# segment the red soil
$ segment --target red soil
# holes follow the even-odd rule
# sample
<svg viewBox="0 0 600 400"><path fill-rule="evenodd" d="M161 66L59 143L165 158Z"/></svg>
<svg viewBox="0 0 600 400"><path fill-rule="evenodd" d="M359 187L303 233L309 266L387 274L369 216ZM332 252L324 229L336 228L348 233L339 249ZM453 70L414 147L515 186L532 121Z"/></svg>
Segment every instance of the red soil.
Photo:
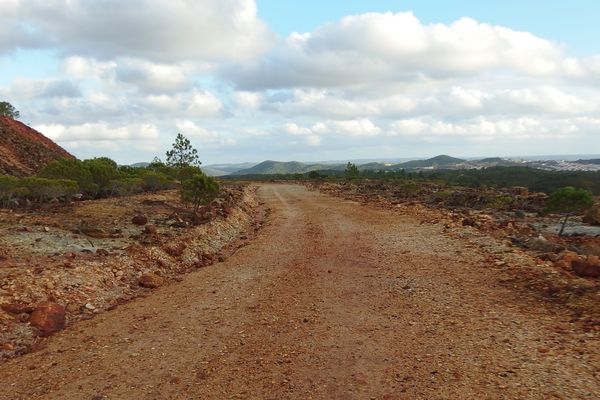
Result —
<svg viewBox="0 0 600 400"><path fill-rule="evenodd" d="M38 172L51 161L61 158L75 158L72 155L39 132L20 122L4 116L0 116L0 174L20 176L25 176L32 175Z"/></svg>

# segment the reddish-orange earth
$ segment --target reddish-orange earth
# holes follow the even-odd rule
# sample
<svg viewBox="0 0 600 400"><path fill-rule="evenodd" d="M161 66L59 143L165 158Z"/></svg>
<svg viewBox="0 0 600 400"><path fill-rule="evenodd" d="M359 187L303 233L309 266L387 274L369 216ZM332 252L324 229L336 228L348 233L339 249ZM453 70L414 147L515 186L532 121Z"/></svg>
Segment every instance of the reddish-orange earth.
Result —
<svg viewBox="0 0 600 400"><path fill-rule="evenodd" d="M187 275L183 281L156 289L154 293L74 326L47 339L39 351L0 364L2 383L0 399L485 399L600 399L600 361L598 332L582 330L565 310L531 295L521 286L505 285L507 271L490 263L489 251L463 239L447 235L442 224L422 224L412 215L373 208L290 185L263 185L258 193L272 212L257 238L225 261Z"/></svg>
<svg viewBox="0 0 600 400"><path fill-rule="evenodd" d="M19 176L25 176L32 175L38 172L45 166L52 161L61 158L75 158L61 147L39 132L20 122L4 116L0 116L0 174Z"/></svg>

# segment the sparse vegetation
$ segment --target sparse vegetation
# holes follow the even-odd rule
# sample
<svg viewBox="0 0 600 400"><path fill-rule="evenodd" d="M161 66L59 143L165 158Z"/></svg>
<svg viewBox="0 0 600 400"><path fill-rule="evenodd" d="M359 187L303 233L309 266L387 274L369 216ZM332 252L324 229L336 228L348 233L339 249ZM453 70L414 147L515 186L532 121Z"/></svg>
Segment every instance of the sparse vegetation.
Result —
<svg viewBox="0 0 600 400"><path fill-rule="evenodd" d="M581 212L593 205L593 198L590 192L582 189L578 189L569 186L559 189L552 194L549 199L546 208L548 212L558 212L564 215L564 218L559 231L558 235L562 237L564 229L569 217Z"/></svg>

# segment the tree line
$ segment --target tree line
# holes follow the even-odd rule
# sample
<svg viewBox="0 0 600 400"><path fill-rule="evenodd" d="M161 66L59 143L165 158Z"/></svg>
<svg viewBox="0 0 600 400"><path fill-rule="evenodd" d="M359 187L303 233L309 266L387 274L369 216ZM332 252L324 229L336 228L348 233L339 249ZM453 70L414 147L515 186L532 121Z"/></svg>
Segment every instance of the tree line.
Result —
<svg viewBox="0 0 600 400"><path fill-rule="evenodd" d="M153 192L180 187L182 202L192 204L195 213L200 205L210 203L219 194L219 186L215 179L204 174L200 167L201 163L198 158L197 152L183 135L178 134L172 149L167 152L166 163L157 158L146 167L119 166L116 162L106 157L81 160L64 158L51 162L34 177L17 177L0 175L0 205L4 207L19 206L33 202L37 203L69 201L75 196L81 198L94 199L115 196L121 196L144 192Z"/></svg>

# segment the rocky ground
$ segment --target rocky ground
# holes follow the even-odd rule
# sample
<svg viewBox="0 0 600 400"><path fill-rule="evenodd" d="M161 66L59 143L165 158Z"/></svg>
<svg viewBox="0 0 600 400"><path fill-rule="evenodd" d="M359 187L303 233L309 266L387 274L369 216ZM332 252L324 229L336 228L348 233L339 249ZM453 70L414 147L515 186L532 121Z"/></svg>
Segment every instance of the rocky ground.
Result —
<svg viewBox="0 0 600 400"><path fill-rule="evenodd" d="M420 399L596 399L600 397L600 336L592 320L592 310L582 305L578 315L573 312L573 301L561 302L528 285L532 282L566 281L593 289L593 280L567 274L510 242L449 216L447 210L437 210L416 204L399 206L352 196L346 199L309 190L299 185L266 184L261 186L257 195L271 211L255 239L222 262L188 273L181 281L156 289L152 294L77 324L46 339L38 351L0 363L3 384L0 399L96 399L366 399L389 400Z"/></svg>
<svg viewBox="0 0 600 400"><path fill-rule="evenodd" d="M252 187L228 184L215 203L202 209L199 218L192 218L189 210L180 203L177 191L172 191L73 203L69 205L45 205L41 208L28 210L0 210L0 360L28 352L36 347L43 336L48 336L78 320L86 319L148 292L170 281L181 280L182 274L223 259L251 236L260 225L260 212Z"/></svg>
<svg viewBox="0 0 600 400"><path fill-rule="evenodd" d="M455 188L453 193L437 196L425 187L417 195L403 191L401 185L369 181L356 183L311 183L308 187L336 196L400 213L418 216L422 223L442 225L447 235L467 240L475 246L485 249L488 253L488 261L509 274L504 279L504 284L526 288L544 300L560 304L571 312L573 320L579 322L586 331L600 331L600 227L586 222L600 223L597 206L583 218L575 216L565 231L568 236L558 236L558 216L540 217L537 212L542 209L546 195L538 193L530 193L524 188L515 188L502 191L494 190L480 191L473 189ZM512 206L490 208L490 200L498 197L512 200L504 202Z"/></svg>

